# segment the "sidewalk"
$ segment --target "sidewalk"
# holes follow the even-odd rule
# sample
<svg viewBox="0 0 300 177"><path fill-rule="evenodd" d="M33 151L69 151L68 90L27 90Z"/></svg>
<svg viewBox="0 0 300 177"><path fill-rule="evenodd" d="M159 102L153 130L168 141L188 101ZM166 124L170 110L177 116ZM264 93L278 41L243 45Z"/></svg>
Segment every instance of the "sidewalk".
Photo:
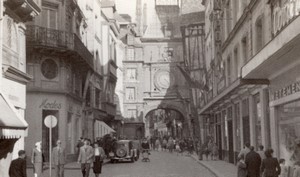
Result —
<svg viewBox="0 0 300 177"><path fill-rule="evenodd" d="M196 154L194 154L190 156L200 164L205 167L210 171L217 177L232 177L237 176L237 167L233 164L223 161L217 160L219 161L203 160L198 160L198 156Z"/></svg>

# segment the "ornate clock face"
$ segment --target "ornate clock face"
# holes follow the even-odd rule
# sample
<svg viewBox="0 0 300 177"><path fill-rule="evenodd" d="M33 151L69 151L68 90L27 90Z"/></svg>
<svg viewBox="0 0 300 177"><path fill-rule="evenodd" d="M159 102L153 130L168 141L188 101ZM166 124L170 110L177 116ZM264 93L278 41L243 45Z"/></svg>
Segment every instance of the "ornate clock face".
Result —
<svg viewBox="0 0 300 177"><path fill-rule="evenodd" d="M43 61L41 65L41 71L44 77L48 79L53 79L57 77L58 73L58 68L57 64L54 60L50 59L47 59Z"/></svg>
<svg viewBox="0 0 300 177"><path fill-rule="evenodd" d="M160 88L163 89L167 89L174 85L174 80L173 76L169 71L165 70L160 70L155 73L155 85Z"/></svg>

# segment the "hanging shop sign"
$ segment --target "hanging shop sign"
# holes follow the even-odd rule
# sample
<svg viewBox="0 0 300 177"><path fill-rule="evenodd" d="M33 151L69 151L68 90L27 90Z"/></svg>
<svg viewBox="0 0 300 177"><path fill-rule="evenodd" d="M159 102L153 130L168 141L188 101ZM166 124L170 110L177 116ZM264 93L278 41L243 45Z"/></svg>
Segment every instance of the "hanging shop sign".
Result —
<svg viewBox="0 0 300 177"><path fill-rule="evenodd" d="M300 14L300 0L278 0L273 2L272 7L273 34L275 35L283 29L289 22Z"/></svg>
<svg viewBox="0 0 300 177"><path fill-rule="evenodd" d="M296 82L292 84L278 90L274 92L273 96L274 100L275 100L285 97L289 95L291 95L295 93L300 92L300 81Z"/></svg>

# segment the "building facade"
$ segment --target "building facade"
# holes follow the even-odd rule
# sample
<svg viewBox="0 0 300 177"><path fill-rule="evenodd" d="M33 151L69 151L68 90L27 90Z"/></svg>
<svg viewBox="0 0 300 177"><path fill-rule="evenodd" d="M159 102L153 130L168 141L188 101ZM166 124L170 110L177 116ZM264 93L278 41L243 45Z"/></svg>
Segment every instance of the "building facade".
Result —
<svg viewBox="0 0 300 177"><path fill-rule="evenodd" d="M40 13L40 1L13 1L0 1L0 59L1 72L0 73L0 97L1 111L2 115L0 117L0 144L1 148L0 153L0 176L9 177L8 172L11 160L18 157L18 151L24 149L24 139L27 135L27 130L28 125L24 117L26 106L26 84L33 78L26 73L26 39L25 33L26 29L25 23L31 20Z"/></svg>
<svg viewBox="0 0 300 177"><path fill-rule="evenodd" d="M299 132L297 132L297 106L297 79L299 75L299 67L293 46L297 44L298 27L297 23L299 12L299 1L259 1L254 0L250 1L203 1L206 7L206 45L213 50L206 49L206 59L210 64L211 74L207 73L207 78L212 81L212 86L209 91L204 91L204 102L197 111L204 123L206 134L212 137L219 147L219 158L235 164L238 153L243 147L247 141L256 148L260 145L274 149L277 158L283 158L288 162L288 166L292 166L295 161L300 159L297 155ZM282 9L291 9L286 12Z"/></svg>

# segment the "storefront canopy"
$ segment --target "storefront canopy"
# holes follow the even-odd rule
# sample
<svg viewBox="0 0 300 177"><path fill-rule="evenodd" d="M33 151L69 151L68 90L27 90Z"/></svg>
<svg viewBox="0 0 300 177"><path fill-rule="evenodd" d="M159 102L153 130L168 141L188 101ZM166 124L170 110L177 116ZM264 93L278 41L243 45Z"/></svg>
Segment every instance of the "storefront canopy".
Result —
<svg viewBox="0 0 300 177"><path fill-rule="evenodd" d="M115 132L115 130L113 129L105 123L106 122L96 120L95 125L94 123L95 128L94 126L95 133L95 137L102 137L107 134L109 134L113 132Z"/></svg>
<svg viewBox="0 0 300 177"><path fill-rule="evenodd" d="M0 92L0 139L4 139L17 138L23 137L26 135L26 131L25 131L28 126L27 122L19 115L13 105L9 103L8 99L6 99L4 95Z"/></svg>

